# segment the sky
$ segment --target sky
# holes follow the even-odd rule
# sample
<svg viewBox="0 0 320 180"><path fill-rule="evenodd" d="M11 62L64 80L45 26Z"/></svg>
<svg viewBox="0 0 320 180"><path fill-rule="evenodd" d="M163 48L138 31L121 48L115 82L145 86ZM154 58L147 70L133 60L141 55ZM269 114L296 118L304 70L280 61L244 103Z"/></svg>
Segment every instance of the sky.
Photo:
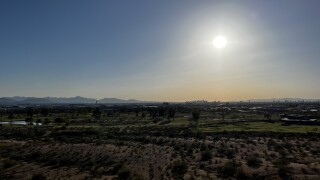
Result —
<svg viewBox="0 0 320 180"><path fill-rule="evenodd" d="M211 0L163 0L159 1L141 0L112 0L108 1L92 0L57 0L53 1L33 0L1 0L0 5L0 97L17 96L27 96L44 97L48 96L63 97L81 96L99 99L109 97L129 99L168 101L186 101L204 99L210 101L223 101L268 98L320 98L320 10L320 1L316 0L305 1L297 0L273 0L263 1L249 0L237 1L221 0L217 1ZM224 49L217 49L212 44L213 39L218 35L226 37L228 44Z"/></svg>

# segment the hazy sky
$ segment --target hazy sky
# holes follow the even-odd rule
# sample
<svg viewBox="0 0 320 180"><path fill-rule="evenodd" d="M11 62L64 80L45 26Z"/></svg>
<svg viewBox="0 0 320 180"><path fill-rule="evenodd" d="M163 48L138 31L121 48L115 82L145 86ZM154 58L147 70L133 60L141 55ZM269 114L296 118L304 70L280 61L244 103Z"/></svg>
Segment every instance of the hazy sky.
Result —
<svg viewBox="0 0 320 180"><path fill-rule="evenodd" d="M0 96L51 96L68 97L77 95L95 98L114 97L129 99L134 98L144 100L179 101L200 99L215 100L234 100L258 98L297 97L308 98L320 98L320 1L316 0L303 1L299 0L248 1L170 0L153 1L147 0L110 0L106 1L90 0L58 0L50 1L0 0ZM212 42L213 38L219 35L225 36L229 42L226 48L219 50L213 47Z"/></svg>

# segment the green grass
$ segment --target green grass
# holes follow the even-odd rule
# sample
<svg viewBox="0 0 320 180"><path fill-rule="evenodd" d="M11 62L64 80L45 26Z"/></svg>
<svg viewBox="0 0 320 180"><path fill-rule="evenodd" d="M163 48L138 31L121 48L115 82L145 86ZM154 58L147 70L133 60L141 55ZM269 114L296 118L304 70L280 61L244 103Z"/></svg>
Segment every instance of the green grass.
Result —
<svg viewBox="0 0 320 180"><path fill-rule="evenodd" d="M269 132L287 132L302 133L313 132L320 133L320 126L315 126L295 125L291 125L285 126L280 123L257 122L256 122L246 122L246 123L226 124L221 124L211 125L210 127L206 127L206 125L202 125L199 129L200 131L207 132L212 132L233 131L257 131L264 132L262 131Z"/></svg>
<svg viewBox="0 0 320 180"><path fill-rule="evenodd" d="M175 118L175 120L171 121L169 125L188 125L190 123L188 119L186 118Z"/></svg>
<svg viewBox="0 0 320 180"><path fill-rule="evenodd" d="M234 123L218 124L216 121L210 118L206 119L199 119L199 130L205 132L211 132L234 131L243 131L280 132L287 132L300 133L313 132L320 133L320 126L316 126L294 125L285 126L280 123L256 122ZM161 125L153 123L149 116L143 120L141 120L141 117L136 117L135 113L124 113L120 115L122 116L110 117L103 116L100 121L106 123L105 126L112 127L125 127L130 126L134 127L147 126L161 126ZM48 118L51 123L54 122L55 117L62 117L65 119L73 120L82 119L92 119L92 115L90 113L86 114L81 114L71 119L71 114L58 113L53 115L51 114L47 118L39 114L33 115L34 122L38 119L43 119ZM189 119L191 117L183 117L191 114L182 114L169 123L164 125L175 126L187 126L191 123ZM263 115L253 114L238 113L234 113L225 117L227 118L225 119L232 118L228 116L233 116L233 118L241 118L258 120L259 119L264 119ZM82 125L80 121L79 124L70 124L70 127L90 127L97 128L101 127L100 122L96 122L91 124L86 124ZM26 114L17 114L13 120L14 121L22 120L23 122L26 117ZM0 121L10 121L7 117L7 115L1 115ZM215 118L220 118L219 115L215 115ZM55 126L60 126L58 125L52 124ZM2 125L5 126L10 126L8 125Z"/></svg>

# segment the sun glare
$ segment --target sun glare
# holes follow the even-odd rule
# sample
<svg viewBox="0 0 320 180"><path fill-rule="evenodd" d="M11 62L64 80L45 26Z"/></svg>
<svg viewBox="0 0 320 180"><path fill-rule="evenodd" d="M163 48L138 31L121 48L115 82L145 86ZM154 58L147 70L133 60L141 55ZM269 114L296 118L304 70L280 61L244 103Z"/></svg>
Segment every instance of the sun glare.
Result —
<svg viewBox="0 0 320 180"><path fill-rule="evenodd" d="M222 48L226 47L227 43L228 43L226 38L223 36L218 36L214 38L213 43L214 47L218 49L222 49Z"/></svg>

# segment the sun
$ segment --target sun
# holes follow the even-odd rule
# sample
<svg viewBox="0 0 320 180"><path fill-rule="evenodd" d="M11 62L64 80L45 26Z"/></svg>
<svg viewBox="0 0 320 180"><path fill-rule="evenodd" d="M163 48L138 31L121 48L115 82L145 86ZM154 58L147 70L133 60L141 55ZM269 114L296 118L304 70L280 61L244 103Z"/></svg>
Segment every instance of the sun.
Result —
<svg viewBox="0 0 320 180"><path fill-rule="evenodd" d="M223 36L216 36L213 41L213 43L214 47L218 49L222 49L225 48L228 42L226 38Z"/></svg>

